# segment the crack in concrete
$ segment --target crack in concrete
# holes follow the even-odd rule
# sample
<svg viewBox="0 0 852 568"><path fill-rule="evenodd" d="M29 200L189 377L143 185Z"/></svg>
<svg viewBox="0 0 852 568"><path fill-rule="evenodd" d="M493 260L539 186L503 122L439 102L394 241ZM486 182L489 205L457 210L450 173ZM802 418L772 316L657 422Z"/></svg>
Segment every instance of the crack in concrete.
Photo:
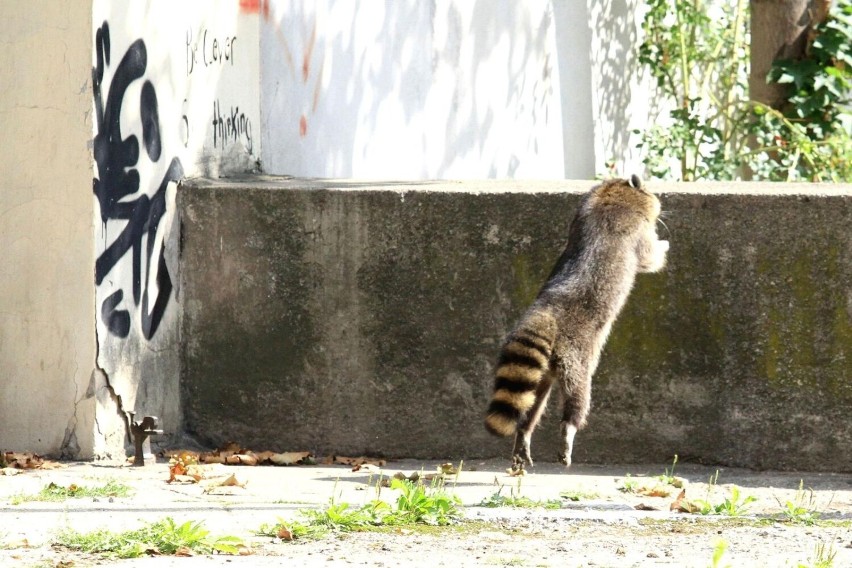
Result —
<svg viewBox="0 0 852 568"><path fill-rule="evenodd" d="M79 398L79 386L77 381L78 373L80 368L76 350L72 348L74 355L74 362L72 375L73 379L75 393L73 399L73 411L62 442L59 451L61 459L72 459L78 457L80 453L80 447L77 438L76 431L78 420L77 413L79 404L83 399ZM76 345L76 341L72 341L72 345Z"/></svg>
<svg viewBox="0 0 852 568"><path fill-rule="evenodd" d="M95 325L95 348L94 367L86 394L86 398L90 398L94 397L96 400L96 406L93 419L95 430L102 440L107 438L108 433L105 427L102 427L97 409L97 405L100 400L98 396L98 392L101 388L105 388L109 397L114 402L116 412L121 419L125 427L125 438L127 444L132 444L130 414L124 409L121 395L117 393L115 389L112 385L108 373L99 365L100 343L100 338L96 320ZM103 381L103 386L98 385L98 377L102 377ZM98 456L96 448L94 457L97 458L105 456Z"/></svg>

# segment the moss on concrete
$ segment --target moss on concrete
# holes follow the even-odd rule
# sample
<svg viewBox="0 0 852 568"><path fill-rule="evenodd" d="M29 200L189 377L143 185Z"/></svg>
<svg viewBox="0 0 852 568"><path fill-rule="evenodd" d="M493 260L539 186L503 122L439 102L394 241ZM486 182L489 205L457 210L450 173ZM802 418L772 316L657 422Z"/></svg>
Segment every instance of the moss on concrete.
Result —
<svg viewBox="0 0 852 568"><path fill-rule="evenodd" d="M261 448L432 458L507 456L511 442L491 438L480 425L492 384L492 369L502 337L532 301L563 248L578 193L463 191L464 184L430 185L400 193L396 184L334 188L333 183L298 180L271 182L265 177L261 184L189 182L191 201L181 200L183 224L182 278L184 406L188 427L212 440L232 439ZM575 459L590 462L657 461L676 454L710 462L754 467L852 470L852 434L847 417L852 391L848 368L852 350L849 297L850 193L827 194L804 202L789 194L720 194L714 187L664 194L672 245L666 270L656 275L640 275L606 347L595 381L590 425L576 438ZM534 458L549 460L558 452L558 412L549 413L533 441Z"/></svg>

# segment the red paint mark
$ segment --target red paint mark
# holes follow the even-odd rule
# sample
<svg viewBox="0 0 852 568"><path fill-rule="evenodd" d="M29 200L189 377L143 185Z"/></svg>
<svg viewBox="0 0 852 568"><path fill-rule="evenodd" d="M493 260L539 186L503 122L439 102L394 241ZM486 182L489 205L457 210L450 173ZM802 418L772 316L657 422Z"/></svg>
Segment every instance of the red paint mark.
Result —
<svg viewBox="0 0 852 568"><path fill-rule="evenodd" d="M321 89L322 83L322 74L324 63L322 60L318 72L318 77L316 81L316 85L314 89L313 97L312 112L316 112L320 96Z"/></svg>
<svg viewBox="0 0 852 568"><path fill-rule="evenodd" d="M254 14L259 13L261 5L261 0L240 0L239 3L240 10L246 13L252 13Z"/></svg>
<svg viewBox="0 0 852 568"><path fill-rule="evenodd" d="M300 119L299 130L300 128L300 137L305 137L307 132L307 120L305 115L303 114Z"/></svg>
<svg viewBox="0 0 852 568"><path fill-rule="evenodd" d="M252 14L262 14L264 18L268 19L269 15L269 8L270 0L239 0L239 8L243 13Z"/></svg>
<svg viewBox="0 0 852 568"><path fill-rule="evenodd" d="M310 71L310 62L316 38L316 21L314 21L314 25L308 43L305 48L302 67L302 72L303 82L307 83L308 78Z"/></svg>

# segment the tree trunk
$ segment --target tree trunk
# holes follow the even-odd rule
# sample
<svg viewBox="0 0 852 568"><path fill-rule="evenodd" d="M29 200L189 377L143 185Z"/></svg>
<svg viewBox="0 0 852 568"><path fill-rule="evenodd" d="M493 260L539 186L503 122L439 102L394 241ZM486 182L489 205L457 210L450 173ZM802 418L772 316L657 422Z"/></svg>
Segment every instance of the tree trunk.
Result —
<svg viewBox="0 0 852 568"><path fill-rule="evenodd" d="M780 109L786 99L788 85L767 83L766 77L774 60L796 59L804 56L812 38L811 33L813 27L825 18L832 0L751 0L751 43L750 58L751 68L749 81L750 99Z"/></svg>

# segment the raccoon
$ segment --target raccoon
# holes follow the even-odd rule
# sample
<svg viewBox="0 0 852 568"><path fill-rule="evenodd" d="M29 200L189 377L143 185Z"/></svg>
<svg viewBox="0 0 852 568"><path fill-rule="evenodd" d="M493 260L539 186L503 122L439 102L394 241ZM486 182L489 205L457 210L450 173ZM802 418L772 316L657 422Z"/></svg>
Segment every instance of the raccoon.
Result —
<svg viewBox="0 0 852 568"><path fill-rule="evenodd" d="M496 366L493 396L486 412L485 427L492 434L504 437L515 434L512 462L515 470L533 464L530 452L531 436L544 411L554 381L562 394L561 449L558 459L570 467L575 433L585 425L590 406L591 380L610 329L629 294L638 272L657 272L664 268L669 242L657 238L656 223L660 213L660 201L644 187L640 178L634 174L630 179L608 180L594 187L584 197L570 226L567 245L537 297L505 340Z"/></svg>

